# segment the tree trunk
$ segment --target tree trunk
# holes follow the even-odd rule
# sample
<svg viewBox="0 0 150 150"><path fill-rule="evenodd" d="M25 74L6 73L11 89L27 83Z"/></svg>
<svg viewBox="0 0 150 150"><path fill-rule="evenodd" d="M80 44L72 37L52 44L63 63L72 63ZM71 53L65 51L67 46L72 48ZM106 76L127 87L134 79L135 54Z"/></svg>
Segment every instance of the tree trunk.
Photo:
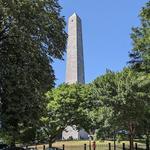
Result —
<svg viewBox="0 0 150 150"><path fill-rule="evenodd" d="M130 150L134 150L134 138L135 128L135 124L132 122L130 122L129 127L129 138L130 146Z"/></svg>
<svg viewBox="0 0 150 150"><path fill-rule="evenodd" d="M146 150L150 150L149 145L149 134L146 134Z"/></svg>
<svg viewBox="0 0 150 150"><path fill-rule="evenodd" d="M52 142L53 141L49 140L49 148L52 147Z"/></svg>
<svg viewBox="0 0 150 150"><path fill-rule="evenodd" d="M129 136L130 148L130 150L134 150L134 144L132 132Z"/></svg>
<svg viewBox="0 0 150 150"><path fill-rule="evenodd" d="M116 134L114 130L114 150L116 150Z"/></svg>
<svg viewBox="0 0 150 150"><path fill-rule="evenodd" d="M91 138L89 141L89 150L91 150Z"/></svg>

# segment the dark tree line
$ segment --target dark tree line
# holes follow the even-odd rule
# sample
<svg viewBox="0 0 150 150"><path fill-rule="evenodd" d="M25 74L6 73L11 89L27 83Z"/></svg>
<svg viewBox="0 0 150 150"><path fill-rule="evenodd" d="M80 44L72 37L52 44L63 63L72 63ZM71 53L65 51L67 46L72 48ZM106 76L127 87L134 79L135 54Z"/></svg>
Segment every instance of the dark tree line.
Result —
<svg viewBox="0 0 150 150"><path fill-rule="evenodd" d="M42 113L46 103L44 99L44 93L52 88L55 84L54 82L55 78L54 71L51 64L55 58L62 59L65 51L66 39L65 27L65 23L64 19L60 14L61 8L59 5L57 0L43 0L45 1L37 0L33 1L29 0L0 0L0 98L1 108L0 110L2 127L1 130L4 135L11 137L11 142L15 143L15 140L19 137L22 132L26 131L26 128L32 127L36 126L38 120Z"/></svg>

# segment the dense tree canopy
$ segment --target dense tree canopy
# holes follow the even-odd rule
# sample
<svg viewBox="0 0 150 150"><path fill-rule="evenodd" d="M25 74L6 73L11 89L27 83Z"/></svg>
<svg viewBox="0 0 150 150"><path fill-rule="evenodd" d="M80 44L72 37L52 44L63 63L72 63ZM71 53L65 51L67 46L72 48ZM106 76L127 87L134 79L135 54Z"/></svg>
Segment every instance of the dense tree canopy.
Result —
<svg viewBox="0 0 150 150"><path fill-rule="evenodd" d="M99 99L101 104L102 104L99 109L101 110L97 112L100 115L97 115L99 119L96 119L101 122L101 127L98 128L100 129L104 129L108 131L119 130L124 130L128 131L128 135L129 135L131 149L133 149L133 139L136 132L137 128L141 122L144 117L144 112L143 114L146 105L149 100L149 95L141 85L142 81L143 83L143 78L141 78L140 74L131 70L127 68L122 71L123 72L114 73L110 71L105 74L105 75L98 78L93 82L94 85L97 90L98 98Z"/></svg>
<svg viewBox="0 0 150 150"><path fill-rule="evenodd" d="M115 118L116 119L112 105L113 107L114 105L114 99L113 99L117 94L117 90L116 92L117 86L115 81L116 74L113 72L109 70L107 70L106 74L105 74L101 76L96 78L93 82L93 86L96 92L97 99L99 100L99 109L94 111L94 119L97 131L97 137L100 138L104 138L102 139L109 137L114 131L114 130L118 129L117 126L116 122Z"/></svg>
<svg viewBox="0 0 150 150"><path fill-rule="evenodd" d="M46 135L46 136L49 140L50 145L53 143L67 126L70 125L70 126L75 125L79 128L83 128L87 131L89 131L91 123L91 119L89 115L89 112L94 108L91 106L94 106L93 93L90 87L86 85L74 84L71 85L63 84L51 92L51 91L46 94L49 102L47 107L47 111L46 116L41 117L41 125L42 125L41 129L42 133Z"/></svg>
<svg viewBox="0 0 150 150"><path fill-rule="evenodd" d="M131 59L131 61L130 61L134 68L139 69L137 70L143 71L150 72L150 1L145 5L147 6L143 7L140 13L141 25L132 29L133 31L131 35L131 37L133 41L133 49L130 55Z"/></svg>
<svg viewBox="0 0 150 150"><path fill-rule="evenodd" d="M14 140L21 130L26 126L33 126L41 115L42 110L45 103L43 99L44 93L49 90L54 86L55 75L51 64L54 58L62 59L65 50L66 40L66 34L64 30L65 26L64 18L60 16L61 7L59 5L57 0L0 0L0 97L1 109L0 109L2 125L2 130L9 134Z"/></svg>
<svg viewBox="0 0 150 150"><path fill-rule="evenodd" d="M133 48L131 54L130 53L131 60L130 62L134 70L135 69L137 71L141 71L146 73L147 74L141 75L141 79L142 77L144 82L142 82L141 87L144 89L145 93L145 99L148 100L149 100L150 80L150 74L149 76L150 70L150 1L148 1L145 6L146 7L143 7L140 13L141 24L139 27L133 28L133 33L132 31L131 37L133 41ZM150 130L149 125L150 117L149 119L150 106L149 102L148 102L143 112L144 116L140 124L140 128L141 129L145 132L144 133L146 136L147 149L149 149L149 138ZM140 131L142 134L142 132L140 129Z"/></svg>

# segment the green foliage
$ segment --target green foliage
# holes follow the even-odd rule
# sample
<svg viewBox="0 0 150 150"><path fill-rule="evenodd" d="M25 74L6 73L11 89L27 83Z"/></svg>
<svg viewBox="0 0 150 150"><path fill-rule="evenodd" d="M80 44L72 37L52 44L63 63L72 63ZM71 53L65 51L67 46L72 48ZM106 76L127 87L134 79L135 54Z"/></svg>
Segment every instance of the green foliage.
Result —
<svg viewBox="0 0 150 150"><path fill-rule="evenodd" d="M101 104L98 111L94 112L97 114L95 120L98 125L98 135L106 137L115 131L122 130L127 130L130 138L131 146L133 146L133 138L137 130L137 128L141 123L143 117L144 119L144 113L145 107L148 103L149 99L149 94L145 91L148 91L143 87L148 85L144 83L145 81L145 77L144 79L143 73L139 73L135 72L129 68L126 68L121 72L116 73L109 71L104 75L100 77L97 78L93 83L94 86L97 91L97 96Z"/></svg>
<svg viewBox="0 0 150 150"><path fill-rule="evenodd" d="M41 129L42 133L46 135L49 139L49 142L52 143L56 140L63 130L69 125L75 125L79 128L83 128L82 127L88 131L90 127L90 122L91 120L89 116L89 112L94 107L90 107L93 105L91 88L87 85L73 84L72 85L62 84L57 88L47 93L46 96L49 102L47 108L47 114L41 118L42 125Z"/></svg>
<svg viewBox="0 0 150 150"><path fill-rule="evenodd" d="M140 86L144 79L140 78L140 74L133 71L129 69L124 69L123 71L118 73L108 72L105 75L98 78L93 82L97 91L100 102L101 100L102 107L99 109L108 109L108 112L111 112L110 110L112 109L112 113L114 116L112 115L113 117L118 119L119 120L123 120L121 121L119 126L125 126L130 121L134 120L134 122L138 122L138 119L142 117L142 112L146 102L145 97L146 95L144 89ZM104 113L101 113L106 115L107 114L104 110ZM106 117L101 116L104 118ZM113 122L115 121L114 119Z"/></svg>
<svg viewBox="0 0 150 150"><path fill-rule="evenodd" d="M36 138L36 128L25 128L22 132L21 130L21 134L20 138L18 142L20 143L27 144L35 142Z"/></svg>
<svg viewBox="0 0 150 150"><path fill-rule="evenodd" d="M150 122L149 114L150 110L149 97L150 87L149 89L150 83L149 77L150 69L150 1L148 1L145 6L146 7L143 7L140 13L141 24L139 27L133 28L133 33L132 31L131 37L133 41L133 48L131 54L130 53L131 60L130 62L133 68L137 71L141 71L146 73L146 76L145 74L140 77L144 79L142 83L143 84L140 84L144 91L145 91L145 95L144 99L145 99L148 101L146 105L145 104L145 109L143 110L144 118L143 116L140 124L138 129L142 134L142 130L146 135L147 139L146 140L147 145L147 149L149 149L149 140L150 128L149 124Z"/></svg>
<svg viewBox="0 0 150 150"><path fill-rule="evenodd" d="M150 68L150 2L148 2L145 7L143 7L140 13L141 22L141 26L132 29L133 33L132 31L131 37L133 41L133 49L130 55L131 59L131 63L135 69L142 71L144 71L149 72Z"/></svg>
<svg viewBox="0 0 150 150"><path fill-rule="evenodd" d="M122 120L121 124L127 128L130 128L127 126L131 123L133 123L135 125L137 125L139 121L140 118L142 118L143 112L142 114L146 102L144 98L144 94L142 90L139 86L139 85L142 81L139 77L139 73L137 73L129 69L125 69L120 73L118 73L116 77L117 83L117 96L114 98L116 102L115 107L114 107L117 114L119 118L120 119Z"/></svg>
<svg viewBox="0 0 150 150"><path fill-rule="evenodd" d="M2 132L0 132L0 142L2 143L11 144L12 139L11 138L9 135L5 134Z"/></svg>
<svg viewBox="0 0 150 150"><path fill-rule="evenodd" d="M35 1L27 0L0 0L0 101L1 107L0 111L2 124L2 128L3 132L14 139L18 138L25 126L26 127L31 127L37 124L38 119L42 114L45 106L44 93L49 90L54 86L55 75L51 64L54 58L62 59L65 49L66 42L65 23L64 18L60 16L60 12L61 8L59 5L57 0L33 0Z"/></svg>
<svg viewBox="0 0 150 150"><path fill-rule="evenodd" d="M116 88L117 90L116 79L115 81L116 74L113 72L108 70L105 75L103 75L94 80L93 85L93 86L97 92L96 91L97 98L99 101L100 106L98 110L95 110L94 118L96 123L96 126L99 131L97 133L99 134L96 136L100 137L102 134L105 139L109 135L114 131L116 127L115 120L114 111L112 106L114 106L114 98L117 94Z"/></svg>

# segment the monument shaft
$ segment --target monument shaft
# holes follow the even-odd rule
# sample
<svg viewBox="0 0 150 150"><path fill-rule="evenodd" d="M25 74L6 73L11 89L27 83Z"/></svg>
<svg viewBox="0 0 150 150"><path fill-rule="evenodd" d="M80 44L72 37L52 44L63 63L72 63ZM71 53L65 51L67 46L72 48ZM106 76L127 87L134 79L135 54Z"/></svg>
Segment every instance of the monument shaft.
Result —
<svg viewBox="0 0 150 150"><path fill-rule="evenodd" d="M68 35L67 52L67 58L66 75L66 83L70 84L75 83L80 83L84 84L85 83L84 70L84 66L83 49L82 32L82 25L81 20L78 15L74 13L69 19L68 28Z"/></svg>
<svg viewBox="0 0 150 150"><path fill-rule="evenodd" d="M68 28L68 35L67 52L67 56L66 75L66 83L71 84L76 83L80 83L84 84L85 83L84 70L84 64L83 51L82 32L82 25L81 20L78 15L74 13L69 19ZM66 139L65 140L72 138L73 139L88 139L89 137L88 133L83 129L78 131L76 127L77 126L69 126L65 128L65 129L62 133L62 139Z"/></svg>

